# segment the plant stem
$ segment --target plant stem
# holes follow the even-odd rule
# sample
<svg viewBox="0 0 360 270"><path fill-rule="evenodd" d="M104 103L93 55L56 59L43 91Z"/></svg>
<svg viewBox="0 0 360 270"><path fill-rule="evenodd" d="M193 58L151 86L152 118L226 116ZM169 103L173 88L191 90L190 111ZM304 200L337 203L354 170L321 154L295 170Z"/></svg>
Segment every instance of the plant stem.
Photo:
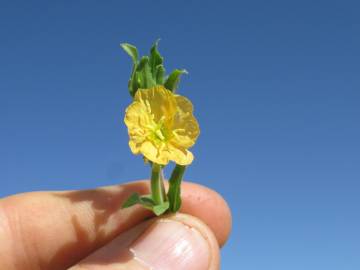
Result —
<svg viewBox="0 0 360 270"><path fill-rule="evenodd" d="M165 181L164 172L162 168L160 168L160 179L161 183L160 183L163 196L165 202L166 201L168 200L165 189L164 182Z"/></svg>
<svg viewBox="0 0 360 270"><path fill-rule="evenodd" d="M164 191L162 177L160 176L161 172L161 168L159 164L153 163L152 167L151 182L151 187L152 197L156 205L159 205L164 203Z"/></svg>
<svg viewBox="0 0 360 270"><path fill-rule="evenodd" d="M181 184L182 180L186 167L187 166L182 166L177 164L174 169L171 175L169 182L169 187L168 194L167 194L170 204L170 208L169 208L171 212L176 212L180 209L181 205Z"/></svg>

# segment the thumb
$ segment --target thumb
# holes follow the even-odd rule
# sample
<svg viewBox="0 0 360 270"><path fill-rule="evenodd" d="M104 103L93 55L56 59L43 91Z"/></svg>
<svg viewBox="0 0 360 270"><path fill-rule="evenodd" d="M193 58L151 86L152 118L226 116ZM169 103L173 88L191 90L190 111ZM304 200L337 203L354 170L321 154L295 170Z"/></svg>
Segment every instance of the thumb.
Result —
<svg viewBox="0 0 360 270"><path fill-rule="evenodd" d="M194 270L219 270L219 246L213 232L201 221L193 216L182 214L176 214L149 220L123 233L108 244L93 253L78 264L68 270L121 270L125 269L130 270L181 270L185 269Z"/></svg>

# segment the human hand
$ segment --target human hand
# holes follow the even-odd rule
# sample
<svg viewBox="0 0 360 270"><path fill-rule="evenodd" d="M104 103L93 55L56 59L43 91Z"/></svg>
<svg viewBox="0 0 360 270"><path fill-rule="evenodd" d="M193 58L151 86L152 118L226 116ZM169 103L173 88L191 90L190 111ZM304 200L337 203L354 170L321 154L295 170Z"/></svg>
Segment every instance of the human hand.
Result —
<svg viewBox="0 0 360 270"><path fill-rule="evenodd" d="M144 194L149 193L147 181L141 181L132 183L89 190L58 192L33 192L11 196L0 200L0 261L1 269L8 270L62 270L66 269L77 270L133 270L137 269L172 270L212 270L219 269L219 249L225 242L231 230L231 213L225 201L215 192L202 186L183 182L182 189L183 205L181 210L182 214L171 215L154 218L150 212L138 206L120 210L122 202L133 192Z"/></svg>

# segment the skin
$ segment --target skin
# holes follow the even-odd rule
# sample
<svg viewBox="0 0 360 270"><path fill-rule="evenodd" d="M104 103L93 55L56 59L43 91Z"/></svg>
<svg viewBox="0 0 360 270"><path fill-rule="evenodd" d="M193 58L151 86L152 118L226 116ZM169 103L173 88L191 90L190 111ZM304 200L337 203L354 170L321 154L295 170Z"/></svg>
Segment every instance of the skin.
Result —
<svg viewBox="0 0 360 270"><path fill-rule="evenodd" d="M149 193L149 183L145 180L122 185L103 187L93 190L87 190L56 192L35 192L20 194L0 199L0 264L2 269L13 270L61 270L70 268L75 269L84 269L78 263L88 257L96 256L96 251L107 246L114 238L129 237L129 231L142 230L160 218L153 218L152 213L138 206L120 210L121 205L131 193L136 192L143 194ZM167 216L162 218L178 221L197 229L207 238L210 246L212 259L209 269L219 269L219 247L225 244L231 229L231 214L228 206L222 197L217 193L205 187L190 183L183 183L182 188L183 205L180 211L185 214ZM120 269L136 269L129 266Z"/></svg>

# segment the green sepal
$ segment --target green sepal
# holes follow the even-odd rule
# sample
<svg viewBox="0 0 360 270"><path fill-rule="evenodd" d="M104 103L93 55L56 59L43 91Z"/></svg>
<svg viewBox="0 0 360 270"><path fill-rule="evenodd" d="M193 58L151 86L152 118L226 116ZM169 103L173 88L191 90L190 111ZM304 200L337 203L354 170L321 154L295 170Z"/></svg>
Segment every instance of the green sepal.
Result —
<svg viewBox="0 0 360 270"><path fill-rule="evenodd" d="M169 189L167 195L170 205L169 204L169 209L170 211L175 213L176 212L180 209L181 205L181 183L186 167L186 166L179 165L177 164L174 169L169 180Z"/></svg>
<svg viewBox="0 0 360 270"><path fill-rule="evenodd" d="M164 87L169 90L170 90L175 93L180 80L181 75L184 74L188 74L188 72L187 71L183 69L184 70L175 69L168 77L164 84Z"/></svg>

